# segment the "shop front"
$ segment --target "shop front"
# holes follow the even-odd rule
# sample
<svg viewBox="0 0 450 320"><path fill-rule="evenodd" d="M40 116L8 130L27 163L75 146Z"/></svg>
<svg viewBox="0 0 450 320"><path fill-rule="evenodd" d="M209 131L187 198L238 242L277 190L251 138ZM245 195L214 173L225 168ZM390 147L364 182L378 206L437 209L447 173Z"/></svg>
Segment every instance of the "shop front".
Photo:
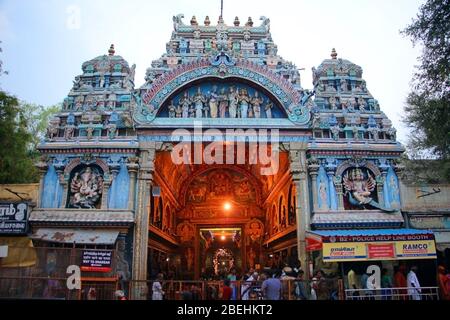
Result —
<svg viewBox="0 0 450 320"><path fill-rule="evenodd" d="M422 287L429 287L436 286L436 261L437 257L434 233L430 231L409 229L378 229L374 230L340 230L312 231L308 233L307 240L315 270L323 269L325 273L333 273L344 280L348 289L348 274L352 269L358 278L357 285L359 289L364 289L364 284L361 280L363 274L373 274L367 270L370 265L378 266L382 274L386 274L391 279L394 286L394 275L401 265L407 273L413 265L418 267L417 275Z"/></svg>

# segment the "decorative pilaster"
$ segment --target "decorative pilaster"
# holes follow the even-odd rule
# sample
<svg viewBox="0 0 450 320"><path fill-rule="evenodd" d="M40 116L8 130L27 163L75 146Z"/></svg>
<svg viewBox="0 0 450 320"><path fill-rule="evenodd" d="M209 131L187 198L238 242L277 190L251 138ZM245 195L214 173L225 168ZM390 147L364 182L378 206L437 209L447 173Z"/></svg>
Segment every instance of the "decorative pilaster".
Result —
<svg viewBox="0 0 450 320"><path fill-rule="evenodd" d="M129 210L134 210L135 208L136 188L136 181L137 173L139 169L139 163L138 165L139 158L135 157L131 158L129 158L129 162L127 165L130 177L130 187L128 201L128 206Z"/></svg>
<svg viewBox="0 0 450 320"><path fill-rule="evenodd" d="M105 175L105 180L104 178L103 186L101 202L101 209L104 210L108 208L108 198L109 190L113 181L117 175L117 170L112 171L111 175Z"/></svg>
<svg viewBox="0 0 450 320"><path fill-rule="evenodd" d="M135 214L135 225L134 229L132 279L136 281L143 281L147 280L147 263L148 241L148 224L149 214L147 208L147 204L150 198L150 190L153 183L154 163L156 152L156 142L142 142L140 145L141 153L139 161L140 161L140 165L138 179L138 189L137 202ZM133 295L133 299L142 299L141 293L143 288L141 288L138 283L134 288Z"/></svg>
<svg viewBox="0 0 450 320"><path fill-rule="evenodd" d="M59 166L57 167L55 166L59 181L63 189L62 200L60 203L60 208L65 208L69 193L69 181L70 177L69 174L65 174L64 172L64 168Z"/></svg>
<svg viewBox="0 0 450 320"><path fill-rule="evenodd" d="M313 212L315 212L319 211L318 200L318 192L317 181L318 173L320 166L317 160L315 159L310 159L308 167L310 176L311 176L312 185L313 203Z"/></svg>
<svg viewBox="0 0 450 320"><path fill-rule="evenodd" d="M328 180L328 186L330 201L330 209L333 210L337 210L338 208L338 201L335 186L335 178L336 166L334 162L329 162L326 167L326 169Z"/></svg>
<svg viewBox="0 0 450 320"><path fill-rule="evenodd" d="M343 199L344 193L343 195L342 177L340 176L336 176L335 174L334 179L334 183L336 190L338 206L338 210L340 211L344 211L344 203Z"/></svg>
<svg viewBox="0 0 450 320"><path fill-rule="evenodd" d="M293 181L296 187L297 197L296 217L297 227L297 243L300 263L302 268L305 272L306 279L310 278L308 267L308 257L306 249L306 232L310 227L310 218L311 214L310 207L310 202L308 188L306 151L307 143L303 142L304 143L290 143L289 147L290 165Z"/></svg>

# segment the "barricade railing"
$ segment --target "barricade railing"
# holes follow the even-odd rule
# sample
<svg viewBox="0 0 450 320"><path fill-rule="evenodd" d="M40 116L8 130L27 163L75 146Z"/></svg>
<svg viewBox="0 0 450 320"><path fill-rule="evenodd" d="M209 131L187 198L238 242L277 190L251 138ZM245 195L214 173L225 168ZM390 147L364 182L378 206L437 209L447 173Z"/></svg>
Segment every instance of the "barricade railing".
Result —
<svg viewBox="0 0 450 320"><path fill-rule="evenodd" d="M401 288L389 288L367 289L345 289L345 296L346 300L439 300L439 287L403 287Z"/></svg>

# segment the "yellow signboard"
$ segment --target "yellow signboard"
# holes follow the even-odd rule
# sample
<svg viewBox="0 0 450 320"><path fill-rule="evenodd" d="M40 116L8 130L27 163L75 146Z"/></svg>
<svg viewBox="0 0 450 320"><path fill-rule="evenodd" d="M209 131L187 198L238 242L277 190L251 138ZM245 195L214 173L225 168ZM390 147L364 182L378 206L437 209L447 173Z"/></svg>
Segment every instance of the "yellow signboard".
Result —
<svg viewBox="0 0 450 320"><path fill-rule="evenodd" d="M396 252L398 259L436 259L436 249L434 240L424 240L422 241L403 241L395 242Z"/></svg>
<svg viewBox="0 0 450 320"><path fill-rule="evenodd" d="M323 261L328 262L357 261L384 260L424 259L436 259L436 249L434 240L419 240L417 241L404 241L382 242L345 242L323 243Z"/></svg>
<svg viewBox="0 0 450 320"><path fill-rule="evenodd" d="M366 243L360 243L353 242L355 243L348 242L350 243L323 243L323 257L324 261L329 262L350 261L367 260L367 256Z"/></svg>

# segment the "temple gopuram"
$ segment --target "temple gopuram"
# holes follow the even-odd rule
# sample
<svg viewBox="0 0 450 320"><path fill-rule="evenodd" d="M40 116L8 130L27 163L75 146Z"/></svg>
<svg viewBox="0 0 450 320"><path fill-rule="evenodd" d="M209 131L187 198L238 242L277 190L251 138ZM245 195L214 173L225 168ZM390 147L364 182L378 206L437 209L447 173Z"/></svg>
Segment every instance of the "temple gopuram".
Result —
<svg viewBox="0 0 450 320"><path fill-rule="evenodd" d="M76 77L59 113L50 120L46 139L38 146L42 157L38 164L41 174L38 201L29 218L31 238L35 247L46 248L44 256L38 258L42 270L65 273L69 263L80 264L84 283L125 281L131 298L141 299L142 285L162 272L168 278L178 280L195 280L227 274L233 269L242 274L251 269L302 268L308 280L320 269L330 276L349 272L346 264L359 263L378 264L391 269L401 261L410 259L432 261L436 258L434 237L431 231L408 229L401 211L401 167L399 159L406 149L396 140L396 130L382 110L382 106L370 92L361 67L343 58L333 49L330 57L313 69L313 84L306 89L302 86L298 66L280 56L270 31L270 20L265 17L254 23L250 17L245 23L236 18L230 26L221 17L215 25L207 16L202 24L194 17L187 23L182 14L173 17L173 31L164 54L147 68L144 86L135 87L135 67L115 52L121 49L112 45L107 54L82 63L82 73ZM75 254L57 255L59 249L75 250Z"/></svg>

